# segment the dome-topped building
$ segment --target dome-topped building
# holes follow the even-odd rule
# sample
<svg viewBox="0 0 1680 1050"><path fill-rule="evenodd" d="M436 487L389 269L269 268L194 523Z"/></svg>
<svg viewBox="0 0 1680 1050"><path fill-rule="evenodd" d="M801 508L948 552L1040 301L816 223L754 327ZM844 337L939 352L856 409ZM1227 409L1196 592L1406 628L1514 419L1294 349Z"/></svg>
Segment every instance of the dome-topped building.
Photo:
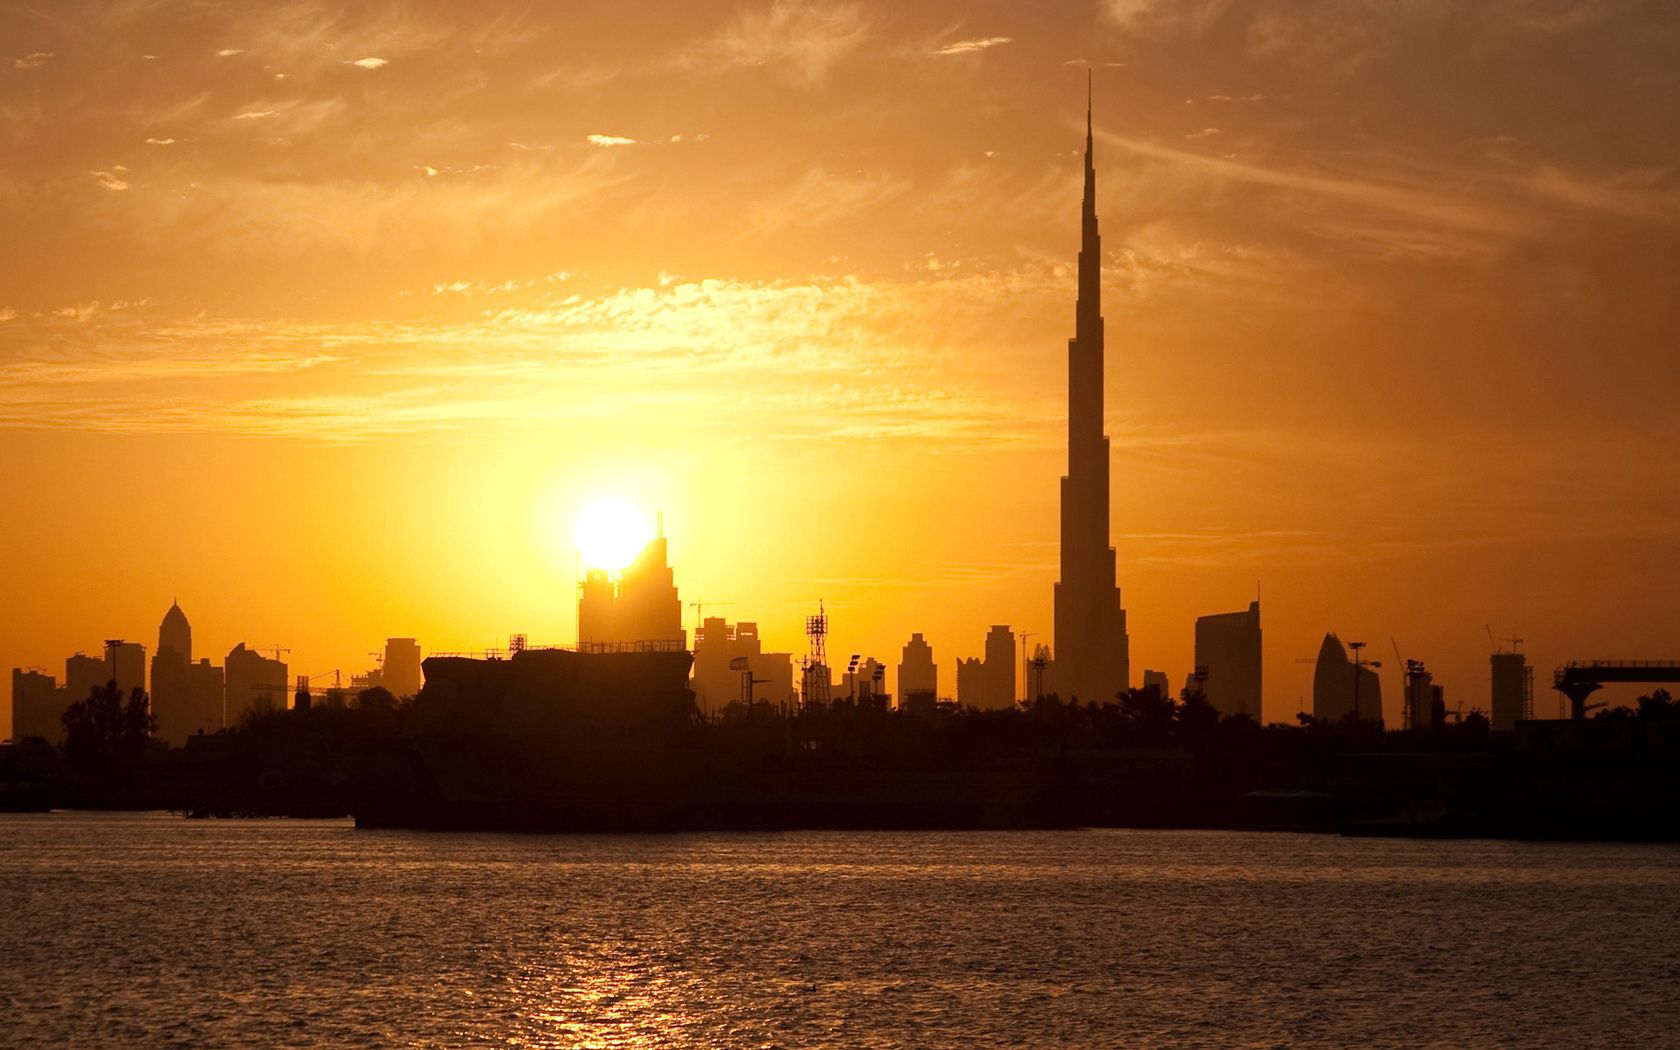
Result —
<svg viewBox="0 0 1680 1050"><path fill-rule="evenodd" d="M160 626L157 652L161 654L165 650L173 650L178 653L183 663L190 663L192 658L191 631L190 623L177 603L173 603L162 619Z"/></svg>

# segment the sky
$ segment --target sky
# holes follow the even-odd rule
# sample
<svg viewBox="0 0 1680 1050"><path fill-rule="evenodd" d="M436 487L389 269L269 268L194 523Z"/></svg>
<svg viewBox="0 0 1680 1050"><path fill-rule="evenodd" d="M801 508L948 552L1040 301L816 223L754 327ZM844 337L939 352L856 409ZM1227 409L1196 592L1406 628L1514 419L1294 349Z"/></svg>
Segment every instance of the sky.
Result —
<svg viewBox="0 0 1680 1050"><path fill-rule="evenodd" d="M1134 670L1190 671L1194 617L1264 601L1266 717L1293 719L1324 631L1369 642L1398 721L1396 652L1430 663L1452 706L1487 707L1489 635L1522 638L1538 669L1537 710L1555 714L1549 669L1567 659L1680 657L1680 481L1674 399L1680 374L1680 6L1658 0L1112 0L898 4L785 0L666 4L69 2L0 6L0 423L0 666L46 666L120 636L154 645L160 616L177 598L194 625L196 656L281 644L294 673L365 670L391 634L440 652L575 639L573 520L588 502L616 496L663 517L682 601L760 624L769 646L803 653L802 619L821 599L832 617L831 654L866 653L893 665L912 630L932 642L944 693L993 622L1050 638L1087 71L1093 73L1114 532Z"/></svg>

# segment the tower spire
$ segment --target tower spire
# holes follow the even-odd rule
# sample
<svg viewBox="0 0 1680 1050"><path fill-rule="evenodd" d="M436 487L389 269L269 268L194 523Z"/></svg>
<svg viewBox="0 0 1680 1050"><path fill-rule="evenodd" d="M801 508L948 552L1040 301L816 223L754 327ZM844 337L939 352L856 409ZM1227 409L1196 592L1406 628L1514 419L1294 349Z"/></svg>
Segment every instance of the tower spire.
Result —
<svg viewBox="0 0 1680 1050"><path fill-rule="evenodd" d="M1086 138L1074 336L1068 343L1068 472L1061 485L1061 577L1054 590L1055 621L1054 680L1057 693L1086 700L1109 699L1129 686L1129 652L1125 615L1116 581L1115 549L1109 545L1109 440L1104 433L1104 328L1101 310L1101 244L1097 214L1094 157L1094 72L1088 69Z"/></svg>

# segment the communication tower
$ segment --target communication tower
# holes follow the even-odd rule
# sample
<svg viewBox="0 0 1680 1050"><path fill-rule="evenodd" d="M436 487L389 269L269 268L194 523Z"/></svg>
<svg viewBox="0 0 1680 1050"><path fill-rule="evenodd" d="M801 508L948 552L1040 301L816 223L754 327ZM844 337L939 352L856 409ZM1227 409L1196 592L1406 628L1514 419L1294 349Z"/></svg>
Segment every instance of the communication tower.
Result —
<svg viewBox="0 0 1680 1050"><path fill-rule="evenodd" d="M826 637L828 633L828 622L823 605L819 600L819 612L806 618L806 631L808 642L808 655L803 666L802 696L807 707L813 704L825 706L830 702L830 675L826 654Z"/></svg>

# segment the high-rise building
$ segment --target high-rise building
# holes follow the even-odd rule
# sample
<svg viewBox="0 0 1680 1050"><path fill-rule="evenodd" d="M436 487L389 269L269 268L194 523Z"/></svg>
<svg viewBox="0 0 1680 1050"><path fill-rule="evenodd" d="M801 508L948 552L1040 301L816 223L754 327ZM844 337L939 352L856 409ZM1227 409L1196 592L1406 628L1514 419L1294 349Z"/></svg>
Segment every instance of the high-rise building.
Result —
<svg viewBox="0 0 1680 1050"><path fill-rule="evenodd" d="M409 697L418 693L423 683L421 648L415 638L388 638L385 646L381 670L381 684L395 697Z"/></svg>
<svg viewBox="0 0 1680 1050"><path fill-rule="evenodd" d="M1195 623L1194 661L1197 674L1202 676L1201 683L1205 699L1223 715L1245 714L1257 722L1262 721L1262 660L1260 604L1254 600L1245 611L1199 617Z"/></svg>
<svg viewBox="0 0 1680 1050"><path fill-rule="evenodd" d="M134 642L118 641L114 644L108 643L106 650L108 666L114 669L114 674L120 693L126 699L134 689L144 690L146 683L146 651L144 645Z"/></svg>
<svg viewBox="0 0 1680 1050"><path fill-rule="evenodd" d="M1403 707L1404 727L1416 730L1430 730L1436 728L1433 710L1433 701L1439 688L1433 685L1432 676L1422 661L1408 660L1405 664L1402 701Z"/></svg>
<svg viewBox="0 0 1680 1050"><path fill-rule="evenodd" d="M188 720L185 727L187 736L215 733L225 727L224 692L224 668L212 664L208 658L202 658L197 662L188 666L186 678L186 711Z"/></svg>
<svg viewBox="0 0 1680 1050"><path fill-rule="evenodd" d="M752 681L751 695L755 704L762 701L775 705L794 702L791 653L763 653L757 623L743 622L732 625L723 617L706 617L696 630L694 638L694 662L691 683L697 705L702 712L713 715L720 713L731 704L745 699L749 674Z"/></svg>
<svg viewBox="0 0 1680 1050"><path fill-rule="evenodd" d="M192 635L190 623L176 601L171 606L162 619L159 630L158 654L170 649L178 654L183 664L190 664L192 660Z"/></svg>
<svg viewBox="0 0 1680 1050"><path fill-rule="evenodd" d="M971 657L958 660L956 670L956 699L958 704L967 708L982 708L988 706L984 701L985 686L984 665L980 659Z"/></svg>
<svg viewBox="0 0 1680 1050"><path fill-rule="evenodd" d="M1142 688L1147 689L1152 688L1156 689L1159 696L1163 698L1170 698L1172 694L1170 679L1167 673L1163 671L1146 669L1142 676Z"/></svg>
<svg viewBox="0 0 1680 1050"><path fill-rule="evenodd" d="M935 699L937 695L937 669L931 646L926 642L922 633L916 631L903 648L901 661L897 668L898 703L902 707L909 707L914 702Z"/></svg>
<svg viewBox="0 0 1680 1050"><path fill-rule="evenodd" d="M111 664L105 658L77 652L65 660L65 690L68 702L73 703L88 699L94 690L102 690L112 678Z"/></svg>
<svg viewBox="0 0 1680 1050"><path fill-rule="evenodd" d="M224 717L228 725L235 725L265 697L275 709L288 709L290 696L287 664L279 660L264 657L241 642L228 654L225 664L225 690Z"/></svg>
<svg viewBox="0 0 1680 1050"><path fill-rule="evenodd" d="M1380 681L1375 670L1368 666L1357 666L1348 658L1346 649L1334 633L1326 633L1316 662L1313 692L1313 718L1336 725L1354 714L1362 721L1380 721L1382 712Z"/></svg>
<svg viewBox="0 0 1680 1050"><path fill-rule="evenodd" d="M133 689L145 689L145 647L139 643L119 641L108 644L100 657L79 652L66 659L65 682L70 702L86 700L93 690L103 690L111 681L115 681L122 696L126 699Z"/></svg>
<svg viewBox="0 0 1680 1050"><path fill-rule="evenodd" d="M1068 343L1068 474L1061 479L1060 579L1054 587L1054 686L1064 700L1109 701L1126 688L1129 681L1129 645L1125 615L1116 581L1116 555L1109 543L1110 441L1104 433L1104 324L1100 306L1101 248L1095 204L1095 179L1091 117L1088 97L1081 245L1078 257L1077 333Z"/></svg>
<svg viewBox="0 0 1680 1050"><path fill-rule="evenodd" d="M983 706L998 709L1013 708L1016 699L1017 671L1015 637L1009 625L992 625L985 639L984 650Z"/></svg>
<svg viewBox="0 0 1680 1050"><path fill-rule="evenodd" d="M172 745L179 746L197 730L197 720L188 709L188 670L191 664L191 626L177 602L172 604L160 623L157 648L151 660L151 709L157 720L157 736Z"/></svg>
<svg viewBox="0 0 1680 1050"><path fill-rule="evenodd" d="M1492 728L1501 731L1514 729L1517 721L1532 719L1533 669L1527 663L1525 654L1518 652L1497 652L1491 655L1491 698L1490 703Z"/></svg>
<svg viewBox="0 0 1680 1050"><path fill-rule="evenodd" d="M54 744L62 743L63 735L62 715L68 703L67 691L58 689L55 678L36 668L12 668L12 716L11 739L18 742L31 737L37 737Z"/></svg>
<svg viewBox="0 0 1680 1050"><path fill-rule="evenodd" d="M687 648L687 635L681 623L681 604L668 561L667 539L662 534L649 542L620 576L616 587L604 570L590 569L580 587L578 621L580 646L664 647Z"/></svg>

